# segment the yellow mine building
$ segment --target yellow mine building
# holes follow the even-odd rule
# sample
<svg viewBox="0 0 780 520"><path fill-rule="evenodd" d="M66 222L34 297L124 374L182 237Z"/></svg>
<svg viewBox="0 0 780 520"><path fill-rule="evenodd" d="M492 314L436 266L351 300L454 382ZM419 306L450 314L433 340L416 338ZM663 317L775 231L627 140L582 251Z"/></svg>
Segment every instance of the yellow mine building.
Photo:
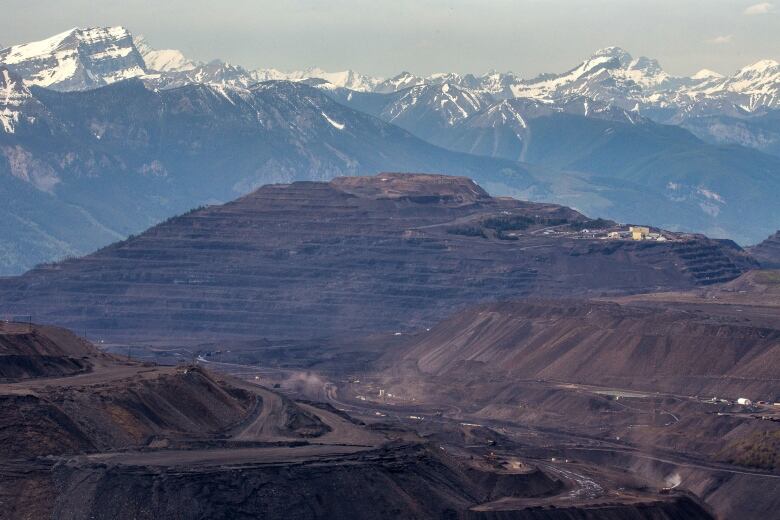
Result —
<svg viewBox="0 0 780 520"><path fill-rule="evenodd" d="M633 240L641 240L646 239L650 232L649 227L641 226L630 226L630 230L631 234Z"/></svg>

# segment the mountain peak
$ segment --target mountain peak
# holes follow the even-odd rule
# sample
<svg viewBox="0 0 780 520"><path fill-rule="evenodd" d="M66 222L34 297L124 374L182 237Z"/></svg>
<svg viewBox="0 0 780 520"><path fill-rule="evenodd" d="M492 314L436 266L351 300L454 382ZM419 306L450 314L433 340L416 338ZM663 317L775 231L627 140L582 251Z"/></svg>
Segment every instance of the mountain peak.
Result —
<svg viewBox="0 0 780 520"><path fill-rule="evenodd" d="M664 72L658 60L650 58L643 56L638 58L631 61L628 66L628 70L638 70L650 74L660 74Z"/></svg>
<svg viewBox="0 0 780 520"><path fill-rule="evenodd" d="M155 49L148 44L143 35L133 37L133 43L143 58L147 69L151 71L164 72L189 71L195 68L195 63L185 57L181 51L174 49Z"/></svg>
<svg viewBox="0 0 780 520"><path fill-rule="evenodd" d="M712 79L719 79L724 77L723 75L717 72L705 68L700 70L692 76L691 75L691 79L697 80Z"/></svg>
<svg viewBox="0 0 780 520"><path fill-rule="evenodd" d="M591 55L588 61L591 61L600 58L608 58L617 59L623 67L627 67L633 60L632 56L622 48L617 46L610 46L598 50Z"/></svg>
<svg viewBox="0 0 780 520"><path fill-rule="evenodd" d="M417 79L417 76L416 76L411 73L407 71L401 71L401 72L394 76L388 79L390 80L387 81L397 81L404 80L402 81L413 79Z"/></svg>
<svg viewBox="0 0 780 520"><path fill-rule="evenodd" d="M43 40L13 46L0 51L0 60L25 79L26 83L61 90L79 90L96 87L124 79L146 74L146 67L143 59L134 45L129 31L121 26L82 29L74 28Z"/></svg>
<svg viewBox="0 0 780 520"><path fill-rule="evenodd" d="M761 74L769 72L774 73L780 71L780 63L772 59L764 59L756 62L741 69L737 74L737 76L749 74Z"/></svg>

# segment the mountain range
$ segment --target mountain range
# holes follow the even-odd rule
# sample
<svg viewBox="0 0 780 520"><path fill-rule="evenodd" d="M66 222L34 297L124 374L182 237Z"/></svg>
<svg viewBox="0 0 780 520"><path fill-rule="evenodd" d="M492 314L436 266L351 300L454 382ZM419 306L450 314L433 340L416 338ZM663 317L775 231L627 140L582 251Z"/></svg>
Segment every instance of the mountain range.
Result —
<svg viewBox="0 0 780 520"><path fill-rule="evenodd" d="M0 213L7 226L0 249L0 274L15 274L40 262L86 253L171 216L204 204L228 201L270 181L327 180L340 175L372 174L381 171L425 171L466 175L477 180L492 193L565 204L591 215L731 238L745 244L758 243L780 227L777 198L780 193L780 119L777 109L780 71L776 62L764 60L726 77L705 70L689 78L671 77L653 59L633 57L618 47L603 49L567 72L527 80L514 73L415 75L405 72L387 80L350 71L331 73L316 69L286 73L273 69L250 70L217 60L206 63L191 60L178 50L157 50L122 27L70 30L42 41L0 49L0 189L10 202Z"/></svg>
<svg viewBox="0 0 780 520"><path fill-rule="evenodd" d="M687 79L670 76L655 61L607 47L568 71L527 80L515 74L372 77L352 72L249 70L217 60L199 63L174 49L155 49L143 38L119 27L74 29L42 41L0 49L0 520L7 518L206 518L633 519L773 518L780 507L780 269L780 160L772 62L762 62L726 78L705 70Z"/></svg>
<svg viewBox="0 0 780 520"><path fill-rule="evenodd" d="M5 92L4 129L0 134L0 189L8 203L0 209L4 225L4 239L0 249L0 272L12 273L58 257L81 255L146 228L166 218L202 205L231 200L269 182L330 179L338 175L383 171L452 171L491 183L531 184L529 169L513 162L457 153L438 148L393 125L336 103L318 90L301 83L266 82L244 91L200 84L153 92L138 80L128 80L92 90L64 93L38 87L28 88L6 69L0 69L0 92Z"/></svg>
<svg viewBox="0 0 780 520"><path fill-rule="evenodd" d="M191 81L238 86L247 86L260 81L277 80L304 81L317 80L325 88L344 88L358 92L393 93L416 86L449 84L497 99L522 98L551 101L580 97L606 102L632 110L648 111L654 118L669 120L707 113L735 111L747 114L780 107L780 63L771 59L765 59L746 66L731 75L723 75L705 68L689 77L676 77L665 72L657 60L645 57L634 58L621 47L609 47L599 50L565 73L545 74L529 79L512 72L489 72L481 75L446 73L418 76L405 71L391 78L376 77L353 71L328 72L318 68L286 72L271 68L250 70L218 60L204 63L188 59L177 49L156 50L142 37L135 37L124 27L81 29L75 28L41 41L12 46L0 51L0 60L29 83L59 90L81 90L133 77L140 77L149 82L169 86Z"/></svg>

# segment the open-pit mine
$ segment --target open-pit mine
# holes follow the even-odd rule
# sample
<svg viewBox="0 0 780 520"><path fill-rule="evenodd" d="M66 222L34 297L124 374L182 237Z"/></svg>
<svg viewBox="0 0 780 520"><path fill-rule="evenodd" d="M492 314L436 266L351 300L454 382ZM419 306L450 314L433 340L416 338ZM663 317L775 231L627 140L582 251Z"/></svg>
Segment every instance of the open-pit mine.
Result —
<svg viewBox="0 0 780 520"><path fill-rule="evenodd" d="M0 370L0 517L12 519L312 518L525 519L772 519L780 504L780 272L772 270L775 239L748 251L727 240L587 217L567 207L492 197L466 177L389 174L266 186L229 204L199 208L85 257L41 266L21 276L0 280Z"/></svg>

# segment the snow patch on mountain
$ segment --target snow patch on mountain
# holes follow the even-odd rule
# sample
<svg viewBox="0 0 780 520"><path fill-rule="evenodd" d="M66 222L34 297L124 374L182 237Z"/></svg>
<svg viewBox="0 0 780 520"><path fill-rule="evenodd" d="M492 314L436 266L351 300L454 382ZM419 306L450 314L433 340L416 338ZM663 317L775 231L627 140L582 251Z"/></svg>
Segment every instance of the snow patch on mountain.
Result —
<svg viewBox="0 0 780 520"><path fill-rule="evenodd" d="M15 76L5 67L0 67L0 131L11 134L15 133L17 125L27 117L27 120L34 119L33 115L28 115L23 113L26 105L34 101L32 96L19 77Z"/></svg>
<svg viewBox="0 0 780 520"><path fill-rule="evenodd" d="M339 130L344 130L345 126L345 124L344 123L340 123L336 121L331 118L326 114L322 111L321 114L326 121L335 128Z"/></svg>

